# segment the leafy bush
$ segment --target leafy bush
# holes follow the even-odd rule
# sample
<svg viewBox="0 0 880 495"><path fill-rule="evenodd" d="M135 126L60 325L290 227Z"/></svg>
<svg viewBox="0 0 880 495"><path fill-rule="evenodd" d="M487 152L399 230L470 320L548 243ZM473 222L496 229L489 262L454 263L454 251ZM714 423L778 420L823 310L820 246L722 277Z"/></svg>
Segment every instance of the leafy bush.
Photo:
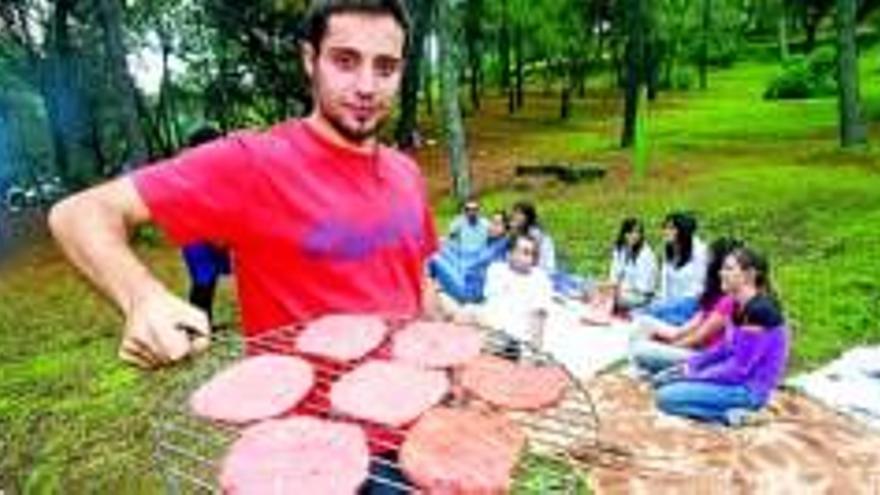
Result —
<svg viewBox="0 0 880 495"><path fill-rule="evenodd" d="M799 56L793 57L785 63L782 70L770 83L764 94L765 99L806 99L833 95L836 91L836 52L834 48L826 46L815 51L808 57Z"/></svg>

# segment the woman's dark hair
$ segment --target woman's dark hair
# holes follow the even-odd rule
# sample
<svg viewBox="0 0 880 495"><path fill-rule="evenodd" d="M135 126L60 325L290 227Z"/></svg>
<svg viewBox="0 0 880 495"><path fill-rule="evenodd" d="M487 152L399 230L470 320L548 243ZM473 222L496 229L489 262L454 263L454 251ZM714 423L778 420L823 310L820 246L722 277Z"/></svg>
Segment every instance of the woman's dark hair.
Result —
<svg viewBox="0 0 880 495"><path fill-rule="evenodd" d="M699 300L700 309L708 310L722 297L723 293L720 271L726 258L737 249L743 246L742 242L736 239L728 237L721 237L712 242L709 248L709 257L704 289Z"/></svg>
<svg viewBox="0 0 880 495"><path fill-rule="evenodd" d="M410 15L403 0L313 0L305 16L301 27L300 38L311 45L314 49L316 56L319 52L331 15L354 12L355 13L370 13L391 15L404 32L406 41L403 51L405 55L408 46L411 28Z"/></svg>
<svg viewBox="0 0 880 495"><path fill-rule="evenodd" d="M537 213L535 207L531 202L525 201L519 201L513 205L512 209L513 213L518 212L522 213L526 220L525 224L522 228L522 233L529 234L533 227L538 227L539 225Z"/></svg>
<svg viewBox="0 0 880 495"><path fill-rule="evenodd" d="M695 218L691 214L682 212L675 212L667 215L664 220L663 227L671 225L676 231L675 239L671 242L667 242L665 248L665 256L667 261L673 263L676 268L681 268L690 262L693 256L693 245L694 235L697 229L697 223Z"/></svg>
<svg viewBox="0 0 880 495"><path fill-rule="evenodd" d="M730 255L734 257L742 270L752 270L755 274L755 285L759 292L771 299L776 306L781 310L781 303L771 281L770 265L766 257L748 247L742 246L733 250Z"/></svg>
<svg viewBox="0 0 880 495"><path fill-rule="evenodd" d="M645 239L644 225L642 221L633 217L628 217L622 221L617 238L615 242L615 249L619 252L627 248L626 241L626 235L634 231L638 231L640 235L640 239L632 249L626 251L626 259L630 262L635 262L639 255L644 245Z"/></svg>

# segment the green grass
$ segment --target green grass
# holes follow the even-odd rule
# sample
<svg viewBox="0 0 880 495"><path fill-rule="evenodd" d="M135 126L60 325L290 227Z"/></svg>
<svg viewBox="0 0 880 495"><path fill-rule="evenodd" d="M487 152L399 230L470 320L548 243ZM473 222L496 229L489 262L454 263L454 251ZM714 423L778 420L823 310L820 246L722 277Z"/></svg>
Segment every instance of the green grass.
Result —
<svg viewBox="0 0 880 495"><path fill-rule="evenodd" d="M505 183L493 185L485 200L487 209L508 206L516 199L531 198L575 271L601 275L606 269L609 246L621 218L629 214L641 216L652 226L649 237L657 247L660 218L673 207L697 211L704 239L724 234L739 235L769 254L787 313L795 327L794 366L800 370L830 359L847 347L863 342L880 343L877 315L880 308L880 158L877 147L845 152L838 149L836 103L832 98L797 102L767 102L760 97L777 68L771 63L742 62L732 69L712 72L707 91L664 95L648 109L649 164L646 178L636 184L629 180L631 152L617 150L619 102L608 99L579 101L572 122L558 123L555 101L530 99L524 112L514 118L476 117L469 124L485 133L472 146L507 153L506 164L559 160L598 162L609 166L609 177L601 182L576 185ZM148 420L174 370L149 375L121 366L114 357L120 323L118 315L74 275L55 250L44 243L26 253L0 276L0 488L10 493L155 493L162 488L152 464ZM864 53L862 87L868 116L873 119L872 138L880 140L880 49ZM176 251L157 245L142 250L161 277L182 293L185 281ZM519 485L517 493L540 493L541 471L549 468L540 461L535 473ZM444 225L454 214L454 202L447 199L437 203L437 220ZM221 319L234 317L230 294L224 291Z"/></svg>

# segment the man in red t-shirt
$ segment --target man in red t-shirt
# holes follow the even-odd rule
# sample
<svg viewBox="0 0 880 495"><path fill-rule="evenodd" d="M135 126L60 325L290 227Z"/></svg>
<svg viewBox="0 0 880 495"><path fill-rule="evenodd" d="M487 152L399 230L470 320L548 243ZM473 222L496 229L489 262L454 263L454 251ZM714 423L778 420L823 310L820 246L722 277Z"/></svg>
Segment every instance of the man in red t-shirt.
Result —
<svg viewBox="0 0 880 495"><path fill-rule="evenodd" d="M241 132L188 151L176 157L76 195L53 207L49 221L54 235L74 264L120 307L126 322L119 353L122 359L145 368L172 363L207 346L210 328L205 314L173 294L151 274L126 243L128 227L153 220L178 244L205 240L231 249L246 336L281 326L298 323L332 312L368 312L396 316L414 316L433 304L423 265L436 246L436 234L427 201L425 184L415 163L403 154L377 144L376 133L389 114L400 83L409 24L401 0L317 1L307 17L302 57L313 88L314 110L307 118L282 123L264 132Z"/></svg>

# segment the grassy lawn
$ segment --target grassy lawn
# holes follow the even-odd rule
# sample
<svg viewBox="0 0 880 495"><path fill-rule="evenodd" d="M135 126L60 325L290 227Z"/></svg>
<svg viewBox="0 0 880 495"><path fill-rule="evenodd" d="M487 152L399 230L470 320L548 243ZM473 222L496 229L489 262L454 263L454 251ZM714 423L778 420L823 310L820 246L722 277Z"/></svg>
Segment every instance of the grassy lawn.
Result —
<svg viewBox="0 0 880 495"><path fill-rule="evenodd" d="M520 197L533 199L575 271L596 274L604 273L610 244L620 220L629 213L641 216L656 228L649 232L656 247L661 217L673 207L697 211L704 239L730 233L748 240L769 254L786 310L796 329L794 367L803 369L829 359L847 347L864 342L880 342L877 320L880 294L880 147L843 153L836 144L836 102L832 99L795 102L766 102L760 96L777 67L769 63L743 62L731 69L712 73L709 91L665 95L649 110L650 170L642 182L629 178L629 154L616 150L618 102L606 96L579 102L572 122L557 123L555 101L530 98L523 113L511 119L504 116L502 101L489 101L489 110L469 121L474 168L489 207L507 206ZM154 493L162 487L153 471L147 422L164 386L175 370L147 375L119 365L114 357L119 316L76 277L49 243L38 242L0 274L0 491L38 493ZM609 176L602 182L571 186L513 181L509 176L512 165L552 160L581 160L609 165ZM873 49L864 55L862 87L875 141L880 138L880 51ZM143 247L143 252L163 278L183 293L185 280L176 251L162 246ZM446 177L437 150L426 152L426 168L434 191L443 192ZM438 220L445 224L455 209L451 200L437 199ZM233 314L229 290L222 294L221 319Z"/></svg>

